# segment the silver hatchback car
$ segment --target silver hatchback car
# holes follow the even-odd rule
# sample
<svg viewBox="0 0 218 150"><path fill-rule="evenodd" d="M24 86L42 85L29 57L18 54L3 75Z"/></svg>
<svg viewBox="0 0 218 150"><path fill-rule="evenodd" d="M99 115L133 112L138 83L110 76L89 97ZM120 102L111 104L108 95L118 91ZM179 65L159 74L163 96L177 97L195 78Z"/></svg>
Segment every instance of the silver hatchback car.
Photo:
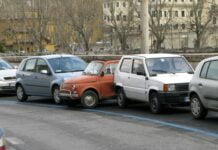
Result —
<svg viewBox="0 0 218 150"><path fill-rule="evenodd" d="M81 59L81 58L71 55L47 55L45 56L36 56L28 58L22 61L16 75L17 79L16 83L16 87L17 99L22 102L27 100L28 96L40 96L53 97L55 103L59 104L63 101L59 98L59 89L62 82L67 79L75 77L80 76L86 67L87 66L86 62Z"/></svg>
<svg viewBox="0 0 218 150"><path fill-rule="evenodd" d="M196 69L195 73L190 83L190 94L191 106L191 110L192 114L195 119L202 119L206 117L208 112L208 110L218 111L218 57L213 57L204 60L200 62Z"/></svg>

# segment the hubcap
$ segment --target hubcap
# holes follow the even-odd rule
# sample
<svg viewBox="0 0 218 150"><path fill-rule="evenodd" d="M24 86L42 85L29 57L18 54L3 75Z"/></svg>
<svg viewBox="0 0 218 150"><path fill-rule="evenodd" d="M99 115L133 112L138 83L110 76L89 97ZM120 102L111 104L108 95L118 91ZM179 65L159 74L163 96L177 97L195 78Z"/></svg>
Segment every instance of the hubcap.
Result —
<svg viewBox="0 0 218 150"><path fill-rule="evenodd" d="M23 97L23 89L19 86L17 89L17 97L20 99L24 98Z"/></svg>
<svg viewBox="0 0 218 150"><path fill-rule="evenodd" d="M95 105L95 98L93 96L89 95L87 95L86 97L85 95L84 101L87 106L91 106Z"/></svg>
<svg viewBox="0 0 218 150"><path fill-rule="evenodd" d="M191 104L191 110L194 115L197 116L199 115L201 109L199 101L197 98L193 98Z"/></svg>
<svg viewBox="0 0 218 150"><path fill-rule="evenodd" d="M56 89L54 91L54 99L57 104L60 103L59 91L60 90Z"/></svg>
<svg viewBox="0 0 218 150"><path fill-rule="evenodd" d="M151 101L151 109L154 111L158 110L157 109L157 98L155 97L153 97Z"/></svg>

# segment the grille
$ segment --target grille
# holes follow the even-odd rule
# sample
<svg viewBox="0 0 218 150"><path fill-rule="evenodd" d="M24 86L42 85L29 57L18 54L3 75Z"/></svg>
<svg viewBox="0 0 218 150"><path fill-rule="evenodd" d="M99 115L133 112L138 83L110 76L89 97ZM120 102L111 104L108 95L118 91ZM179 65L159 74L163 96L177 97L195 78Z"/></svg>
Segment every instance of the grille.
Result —
<svg viewBox="0 0 218 150"><path fill-rule="evenodd" d="M15 77L4 77L5 80L15 80L17 78Z"/></svg>
<svg viewBox="0 0 218 150"><path fill-rule="evenodd" d="M189 83L184 83L186 84L176 84L176 91L189 91Z"/></svg>

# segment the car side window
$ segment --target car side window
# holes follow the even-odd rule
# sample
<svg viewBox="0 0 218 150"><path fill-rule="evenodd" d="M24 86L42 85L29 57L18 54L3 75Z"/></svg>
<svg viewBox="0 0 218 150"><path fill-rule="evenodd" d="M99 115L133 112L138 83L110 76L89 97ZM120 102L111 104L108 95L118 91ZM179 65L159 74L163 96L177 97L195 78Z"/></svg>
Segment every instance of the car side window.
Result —
<svg viewBox="0 0 218 150"><path fill-rule="evenodd" d="M120 71L123 72L130 73L131 68L132 64L132 60L129 58L124 58L122 61L121 68L120 66Z"/></svg>
<svg viewBox="0 0 218 150"><path fill-rule="evenodd" d="M36 66L36 72L41 73L42 70L47 70L49 72L50 71L48 66L45 60L41 59L38 59Z"/></svg>
<svg viewBox="0 0 218 150"><path fill-rule="evenodd" d="M200 78L206 78L208 69L210 62L206 62L206 64L205 62L201 70L200 74Z"/></svg>
<svg viewBox="0 0 218 150"><path fill-rule="evenodd" d="M115 70L116 70L117 64L113 63L111 64L109 64L105 67L104 72L105 75L109 75L114 74Z"/></svg>
<svg viewBox="0 0 218 150"><path fill-rule="evenodd" d="M35 72L35 69L36 59L30 59L29 61L28 59L25 65L24 71L29 72Z"/></svg>
<svg viewBox="0 0 218 150"><path fill-rule="evenodd" d="M218 61L211 61L211 62L208 69L207 76L208 79L217 80L218 80Z"/></svg>
<svg viewBox="0 0 218 150"><path fill-rule="evenodd" d="M132 74L145 75L145 70L143 60L139 59L134 59L133 62L132 70Z"/></svg>

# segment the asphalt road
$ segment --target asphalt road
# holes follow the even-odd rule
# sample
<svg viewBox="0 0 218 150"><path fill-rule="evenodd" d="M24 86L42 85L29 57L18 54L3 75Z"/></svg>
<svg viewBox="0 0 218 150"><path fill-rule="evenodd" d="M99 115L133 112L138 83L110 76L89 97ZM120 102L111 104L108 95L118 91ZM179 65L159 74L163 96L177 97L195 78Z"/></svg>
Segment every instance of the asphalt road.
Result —
<svg viewBox="0 0 218 150"><path fill-rule="evenodd" d="M160 115L155 115L151 114L148 107L142 104L136 104L131 106L126 109L122 109L118 108L113 100L108 101L102 104L97 108L92 110L84 109L80 106L72 108L63 105L61 106L53 104L51 100L37 97L31 98L28 102L22 103L18 103L13 95L0 96L0 127L5 130L7 144L10 146L10 149L21 150L206 150L214 150L218 149L218 113L209 113L207 119L200 121L193 120L188 108L170 108Z"/></svg>

